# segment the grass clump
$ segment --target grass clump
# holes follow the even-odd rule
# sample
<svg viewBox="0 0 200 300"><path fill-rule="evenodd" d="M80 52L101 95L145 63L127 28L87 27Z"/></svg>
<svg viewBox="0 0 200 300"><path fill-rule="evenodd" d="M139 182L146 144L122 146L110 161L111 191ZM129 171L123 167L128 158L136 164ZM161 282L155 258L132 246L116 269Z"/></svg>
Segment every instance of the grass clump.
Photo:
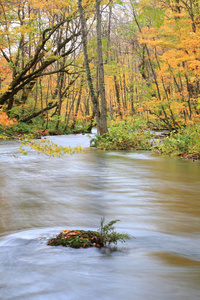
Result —
<svg viewBox="0 0 200 300"><path fill-rule="evenodd" d="M112 243L116 245L118 241L123 242L124 242L131 237L127 234L122 234L115 232L113 225L120 220L114 220L105 225L104 224L105 219L103 217L101 220L100 229L96 231L90 231L92 230L87 231L81 230L64 230L59 234L55 237L51 239L48 241L48 245L55 246L62 246L67 247L78 248L99 247L97 248L109 246Z"/></svg>

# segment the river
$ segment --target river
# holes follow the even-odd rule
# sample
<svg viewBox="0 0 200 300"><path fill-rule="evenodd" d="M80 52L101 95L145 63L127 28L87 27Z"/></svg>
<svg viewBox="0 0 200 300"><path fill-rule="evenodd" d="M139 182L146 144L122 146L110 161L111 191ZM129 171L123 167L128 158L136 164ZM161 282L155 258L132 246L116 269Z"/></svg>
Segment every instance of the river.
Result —
<svg viewBox="0 0 200 300"><path fill-rule="evenodd" d="M84 146L86 152L82 154L66 155L60 158L37 154L33 149L25 156L18 152L19 141L0 141L0 299L5 300L80 300L88 300L200 300L200 163L157 155L150 152L100 151L89 147L89 136L83 135L49 137L59 145ZM109 221L117 219L116 228L118 232L131 234L131 239L114 250L92 248L86 249L77 249L47 246L47 240L57 234L63 229L97 229L103 216Z"/></svg>

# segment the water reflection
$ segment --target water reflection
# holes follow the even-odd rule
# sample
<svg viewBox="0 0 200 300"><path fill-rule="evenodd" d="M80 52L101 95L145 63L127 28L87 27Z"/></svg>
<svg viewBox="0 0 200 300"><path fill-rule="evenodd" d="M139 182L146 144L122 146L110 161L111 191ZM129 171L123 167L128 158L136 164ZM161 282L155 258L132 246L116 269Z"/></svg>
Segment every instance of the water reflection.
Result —
<svg viewBox="0 0 200 300"><path fill-rule="evenodd" d="M1 287L3 299L105 299L113 300L124 298L138 300L166 300L199 299L200 261L200 203L199 199L200 191L200 163L162 157L146 152L105 152L87 148L84 154L55 158L39 155L32 150L26 157L17 152L18 142L8 141L0 146L0 234L3 236L0 241ZM127 232L134 236L128 244L120 246L122 251L110 253L101 252L96 249L78 250L46 247L46 239L64 228L98 228L100 219L103 215L107 220L116 219L122 220L117 225L118 231ZM89 137L81 136L55 137L51 138L59 144L75 146L80 145L89 145ZM12 280L12 287L7 283Z"/></svg>
<svg viewBox="0 0 200 300"><path fill-rule="evenodd" d="M200 261L188 258L184 256L182 256L177 253L160 252L156 252L152 254L156 255L154 256L160 259L167 265L183 266L186 267L199 267L200 265Z"/></svg>

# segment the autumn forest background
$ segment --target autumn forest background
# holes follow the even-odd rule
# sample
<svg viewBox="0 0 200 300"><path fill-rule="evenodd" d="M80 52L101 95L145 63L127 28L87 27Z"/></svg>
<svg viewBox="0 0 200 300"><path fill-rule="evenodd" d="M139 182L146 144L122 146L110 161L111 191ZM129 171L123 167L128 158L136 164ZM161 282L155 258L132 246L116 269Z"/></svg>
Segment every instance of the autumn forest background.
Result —
<svg viewBox="0 0 200 300"><path fill-rule="evenodd" d="M132 0L86 1L56 0L42 1L34 0L14 1L0 0L0 134L10 136L17 133L62 134L82 132L90 132L92 127L97 126L99 136L97 140L101 148L129 149L134 147L133 138L139 149L145 149L149 147L150 130L168 130L171 134L166 143L158 148L167 153L175 152L200 158L200 144L199 140L200 130L200 79L200 2L196 0L160 0Z"/></svg>

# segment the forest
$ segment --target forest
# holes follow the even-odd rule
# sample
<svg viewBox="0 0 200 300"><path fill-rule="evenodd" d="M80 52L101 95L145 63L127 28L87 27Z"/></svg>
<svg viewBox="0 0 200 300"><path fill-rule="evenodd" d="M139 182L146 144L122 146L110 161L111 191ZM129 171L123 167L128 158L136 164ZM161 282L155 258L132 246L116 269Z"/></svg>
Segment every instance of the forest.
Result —
<svg viewBox="0 0 200 300"><path fill-rule="evenodd" d="M51 300L78 300L82 299L117 300L200 300L200 116L200 0L0 0L0 299Z"/></svg>
<svg viewBox="0 0 200 300"><path fill-rule="evenodd" d="M152 149L152 138L156 137L154 132L166 130L169 134L155 147L161 152L200 159L200 51L200 2L196 0L123 0L77 0L50 0L46 1L30 0L0 0L0 139L17 135L32 134L36 136L91 132L92 127L97 127L97 134L94 143L99 149Z"/></svg>

